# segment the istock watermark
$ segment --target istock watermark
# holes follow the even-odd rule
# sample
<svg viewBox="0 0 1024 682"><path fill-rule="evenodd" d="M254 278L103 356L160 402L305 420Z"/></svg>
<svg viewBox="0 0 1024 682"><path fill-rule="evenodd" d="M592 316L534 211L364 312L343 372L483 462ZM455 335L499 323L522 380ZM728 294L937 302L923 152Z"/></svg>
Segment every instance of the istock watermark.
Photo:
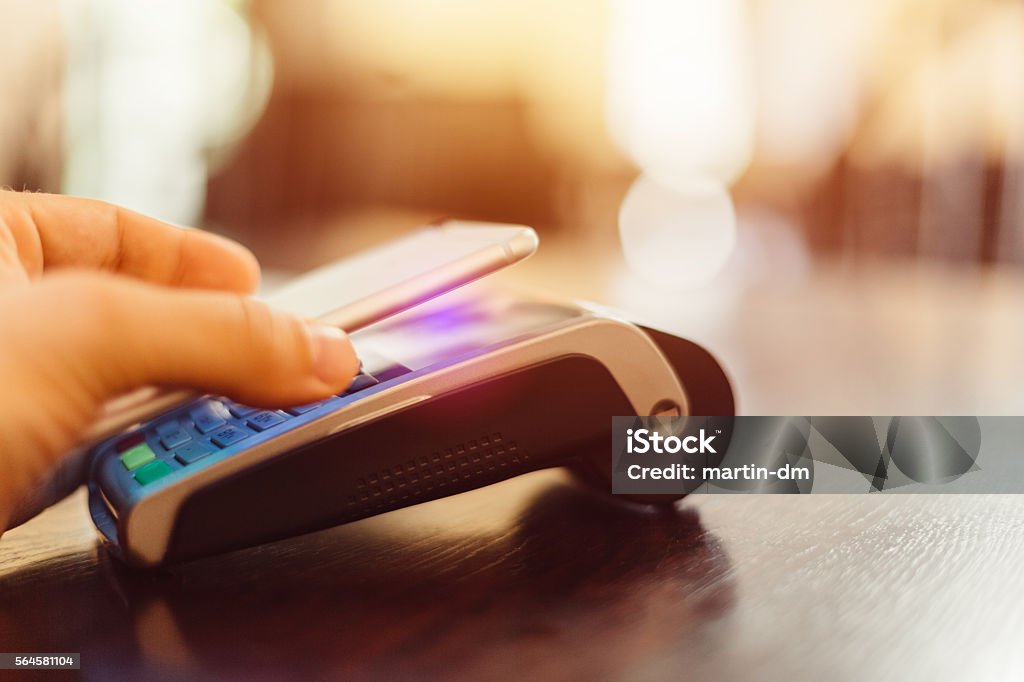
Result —
<svg viewBox="0 0 1024 682"><path fill-rule="evenodd" d="M627 452L640 454L649 452L674 454L681 451L687 453L706 453L717 454L712 444L715 436L706 434L705 429L700 429L699 434L682 437L670 434L667 436L656 430L628 428L626 432L627 436Z"/></svg>
<svg viewBox="0 0 1024 682"><path fill-rule="evenodd" d="M937 493L1024 493L1024 417L930 416L894 416L734 417L694 416L686 417L613 417L612 475L613 493L635 495L678 495L682 493Z"/></svg>

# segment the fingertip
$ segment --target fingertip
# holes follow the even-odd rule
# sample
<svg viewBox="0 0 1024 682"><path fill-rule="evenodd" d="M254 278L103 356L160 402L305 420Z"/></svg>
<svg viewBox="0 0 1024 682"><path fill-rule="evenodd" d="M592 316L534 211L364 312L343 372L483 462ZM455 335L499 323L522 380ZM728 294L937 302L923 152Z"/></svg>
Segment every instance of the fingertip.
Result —
<svg viewBox="0 0 1024 682"><path fill-rule="evenodd" d="M308 329L310 334L313 363L313 370L316 376L332 392L343 389L349 385L358 368L358 361L355 351L346 333L336 327L317 324L309 324Z"/></svg>

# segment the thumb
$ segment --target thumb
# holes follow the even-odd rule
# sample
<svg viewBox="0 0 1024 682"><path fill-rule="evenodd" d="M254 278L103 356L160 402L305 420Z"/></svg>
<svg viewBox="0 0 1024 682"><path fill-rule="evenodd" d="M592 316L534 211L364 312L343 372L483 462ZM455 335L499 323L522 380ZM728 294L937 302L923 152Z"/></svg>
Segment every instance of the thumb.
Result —
<svg viewBox="0 0 1024 682"><path fill-rule="evenodd" d="M92 398L101 401L144 385L184 386L228 396L248 404L272 406L311 402L345 389L358 369L358 360L347 336L336 328L308 323L247 297L234 294L164 288L121 277L94 273L75 273L50 278L48 294L63 311L63 345L56 355L75 367L71 373Z"/></svg>

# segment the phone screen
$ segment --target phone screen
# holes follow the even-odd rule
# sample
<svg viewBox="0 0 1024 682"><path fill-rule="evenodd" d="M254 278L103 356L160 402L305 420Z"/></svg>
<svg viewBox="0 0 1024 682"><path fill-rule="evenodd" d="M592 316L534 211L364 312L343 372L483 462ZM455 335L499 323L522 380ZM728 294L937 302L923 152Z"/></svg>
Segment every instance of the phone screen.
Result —
<svg viewBox="0 0 1024 682"><path fill-rule="evenodd" d="M479 282L452 294L387 319L353 335L352 340L361 356L366 348L374 355L393 360L412 370L419 370L524 335L580 315L579 308L523 300L505 293L485 282Z"/></svg>

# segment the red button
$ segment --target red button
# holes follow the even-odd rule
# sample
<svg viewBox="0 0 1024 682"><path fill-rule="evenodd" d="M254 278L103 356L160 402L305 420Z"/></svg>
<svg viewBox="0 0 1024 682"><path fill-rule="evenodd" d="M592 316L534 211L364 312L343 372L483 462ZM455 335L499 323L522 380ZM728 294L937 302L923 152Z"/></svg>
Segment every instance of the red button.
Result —
<svg viewBox="0 0 1024 682"><path fill-rule="evenodd" d="M116 452L120 453L145 442L145 432L139 431L123 438L116 444L115 448Z"/></svg>

